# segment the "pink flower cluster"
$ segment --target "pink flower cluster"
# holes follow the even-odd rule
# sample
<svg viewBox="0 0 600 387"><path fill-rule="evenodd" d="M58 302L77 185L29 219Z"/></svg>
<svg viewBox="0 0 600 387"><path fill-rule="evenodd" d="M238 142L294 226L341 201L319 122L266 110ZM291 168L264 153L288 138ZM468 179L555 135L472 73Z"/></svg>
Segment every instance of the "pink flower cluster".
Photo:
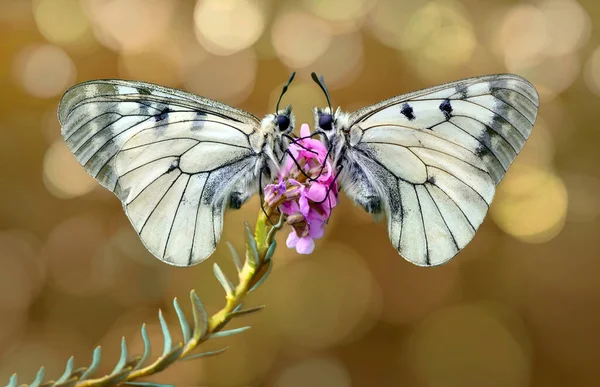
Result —
<svg viewBox="0 0 600 387"><path fill-rule="evenodd" d="M324 144L315 139L309 138L310 130L308 124L302 124L301 129L301 139L291 143L289 149L292 156L288 156L279 176L278 183L265 186L265 201L269 206L280 202L279 209L286 217L286 223L292 226L292 230L287 239L287 247L296 249L299 254L310 254L314 249L314 240L322 237L324 233L324 227L331 214L332 208L336 206L337 202L338 187L334 172L327 156L327 149Z"/></svg>

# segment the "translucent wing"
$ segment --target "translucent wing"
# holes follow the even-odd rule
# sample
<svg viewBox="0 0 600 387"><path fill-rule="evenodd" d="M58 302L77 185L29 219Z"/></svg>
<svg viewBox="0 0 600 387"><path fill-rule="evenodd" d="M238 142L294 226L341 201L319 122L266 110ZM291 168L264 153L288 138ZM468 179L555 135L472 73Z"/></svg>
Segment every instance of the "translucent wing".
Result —
<svg viewBox="0 0 600 387"><path fill-rule="evenodd" d="M258 189L257 176L264 159L261 151L253 149L260 143L257 132L260 125L259 120L250 114L199 96L146 83L115 80L87 82L73 87L62 98L58 112L64 138L68 146L82 166L105 187L114 192L121 200L127 215L148 250L165 262L180 266L195 264L210 256L221 236L224 210L233 198L237 207Z"/></svg>
<svg viewBox="0 0 600 387"><path fill-rule="evenodd" d="M512 75L494 75L460 81L393 98L350 114L348 144L342 164L341 185L348 195L372 213L386 212L390 239L401 255L418 265L437 265L448 261L470 242L485 216L494 195L495 188L529 136L538 111L538 95L533 86L522 78Z"/></svg>

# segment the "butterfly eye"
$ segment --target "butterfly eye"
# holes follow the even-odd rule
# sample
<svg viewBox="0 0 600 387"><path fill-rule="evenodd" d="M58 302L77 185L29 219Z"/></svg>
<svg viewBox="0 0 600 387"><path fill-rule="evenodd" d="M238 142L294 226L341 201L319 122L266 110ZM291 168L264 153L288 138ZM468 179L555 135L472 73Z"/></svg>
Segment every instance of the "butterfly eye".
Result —
<svg viewBox="0 0 600 387"><path fill-rule="evenodd" d="M278 127L280 131L286 131L289 127L290 123L290 119L288 116L282 115L278 115L276 119L277 121Z"/></svg>
<svg viewBox="0 0 600 387"><path fill-rule="evenodd" d="M324 114L319 117L319 127L324 130L327 131L331 130L332 128L333 119L332 115L328 114Z"/></svg>

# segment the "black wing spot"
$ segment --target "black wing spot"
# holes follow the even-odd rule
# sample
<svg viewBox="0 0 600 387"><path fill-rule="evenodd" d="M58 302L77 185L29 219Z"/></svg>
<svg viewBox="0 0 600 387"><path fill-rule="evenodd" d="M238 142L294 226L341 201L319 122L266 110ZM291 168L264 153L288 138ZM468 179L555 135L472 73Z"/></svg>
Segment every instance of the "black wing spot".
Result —
<svg viewBox="0 0 600 387"><path fill-rule="evenodd" d="M263 175L265 175L269 180L271 177L271 168L267 165L265 165L262 170ZM261 189L263 188L261 187L260 187Z"/></svg>
<svg viewBox="0 0 600 387"><path fill-rule="evenodd" d="M233 191L230 195L228 207L232 209L240 209L243 204L242 196L243 198L243 196L241 192Z"/></svg>
<svg viewBox="0 0 600 387"><path fill-rule="evenodd" d="M451 105L450 100L446 99L440 104L439 108L445 116L446 120L448 120L451 118L451 114L453 110L452 106Z"/></svg>
<svg viewBox="0 0 600 387"><path fill-rule="evenodd" d="M137 88L138 93L142 95L150 95L152 94L149 90L142 88Z"/></svg>
<svg viewBox="0 0 600 387"><path fill-rule="evenodd" d="M467 88L466 86L456 87L456 95L457 93L460 99L464 99L467 98Z"/></svg>
<svg viewBox="0 0 600 387"><path fill-rule="evenodd" d="M207 116L207 113L203 111L197 111L197 116Z"/></svg>
<svg viewBox="0 0 600 387"><path fill-rule="evenodd" d="M368 213L373 214L378 214L382 212L382 203L380 198L376 196L366 196L366 197L359 199L358 202Z"/></svg>
<svg viewBox="0 0 600 387"><path fill-rule="evenodd" d="M169 166L167 173L171 172L179 167L179 160L177 159L178 160L174 160Z"/></svg>
<svg viewBox="0 0 600 387"><path fill-rule="evenodd" d="M428 176L427 180L426 181L431 184L434 185L435 185L436 181L435 177L433 176Z"/></svg>
<svg viewBox="0 0 600 387"><path fill-rule="evenodd" d="M415 119L415 117L413 109L408 103L404 103L401 108L401 112L407 119L411 121Z"/></svg>
<svg viewBox="0 0 600 387"><path fill-rule="evenodd" d="M156 122L161 121L167 118L170 111L171 110L167 107L154 117Z"/></svg>
<svg viewBox="0 0 600 387"><path fill-rule="evenodd" d="M487 155L491 155L495 157L489 148L490 146L493 147L493 143L495 142L494 137L499 137L499 135L492 131L487 128L484 132L479 135L476 139L478 140L479 144L475 152L476 156L482 158Z"/></svg>

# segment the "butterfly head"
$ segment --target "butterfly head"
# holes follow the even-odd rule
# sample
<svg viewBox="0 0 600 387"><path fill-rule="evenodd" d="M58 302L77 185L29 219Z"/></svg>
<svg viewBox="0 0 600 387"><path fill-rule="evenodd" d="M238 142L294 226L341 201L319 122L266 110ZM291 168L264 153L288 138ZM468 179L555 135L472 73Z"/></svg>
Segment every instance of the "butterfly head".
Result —
<svg viewBox="0 0 600 387"><path fill-rule="evenodd" d="M276 134L282 135L289 135L293 130L295 121L293 113L290 104L283 109L279 110L276 114L273 115L273 124Z"/></svg>
<svg viewBox="0 0 600 387"><path fill-rule="evenodd" d="M294 115L292 111L291 106L288 105L283 109L278 110L276 114L270 114L266 115L261 124L262 127L265 131L265 135L269 135L272 134L276 137L282 137L289 136L294 129L295 121Z"/></svg>
<svg viewBox="0 0 600 387"><path fill-rule="evenodd" d="M314 108L315 132L321 134L327 142L331 142L336 137L348 131L347 125L348 119L348 113L342 112L339 107L334 113L328 106L323 108Z"/></svg>
<svg viewBox="0 0 600 387"><path fill-rule="evenodd" d="M324 80L323 76L319 77L313 72L311 76L313 80L322 90L328 102L328 106L324 108L314 108L315 128L315 132L321 134L321 135L327 143L335 143L337 139L345 137L337 135L342 131L347 131L348 114L341 112L340 107L334 112L333 110L329 93Z"/></svg>

